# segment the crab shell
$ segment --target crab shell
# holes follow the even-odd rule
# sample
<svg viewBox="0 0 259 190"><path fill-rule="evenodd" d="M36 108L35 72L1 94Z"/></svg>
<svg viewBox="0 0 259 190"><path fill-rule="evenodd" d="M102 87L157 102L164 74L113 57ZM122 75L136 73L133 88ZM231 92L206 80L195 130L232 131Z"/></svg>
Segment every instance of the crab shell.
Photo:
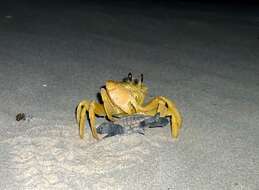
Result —
<svg viewBox="0 0 259 190"><path fill-rule="evenodd" d="M110 80L106 82L106 91L111 101L112 106L116 107L121 110L125 113L127 114L131 114L136 113L136 109L132 106L136 104L141 106L144 102L145 97L147 93L148 88L142 83L135 84L131 82L120 82Z"/></svg>

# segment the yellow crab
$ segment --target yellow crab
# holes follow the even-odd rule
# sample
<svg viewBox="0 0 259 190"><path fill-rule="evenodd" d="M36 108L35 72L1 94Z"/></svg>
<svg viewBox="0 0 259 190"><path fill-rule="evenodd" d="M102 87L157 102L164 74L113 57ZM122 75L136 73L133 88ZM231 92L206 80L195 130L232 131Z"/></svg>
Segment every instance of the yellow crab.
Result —
<svg viewBox="0 0 259 190"><path fill-rule="evenodd" d="M132 74L128 73L128 78L122 81L116 81L110 80L106 81L106 86L101 89L101 95L102 103L98 103L95 101L91 101L85 100L81 101L77 107L76 112L76 118L79 125L79 129L80 137L83 138L84 136L84 132L86 116L86 112L88 112L92 134L95 139L99 139L96 129L95 124L95 115L106 117L113 122L116 119L113 117L120 117L135 114L143 114L152 116L159 112L162 118L163 117L169 116L171 120L171 131L172 137L176 138L179 134L179 130L181 126L182 122L181 116L174 103L170 100L162 96L158 96L149 101L148 103L144 104L144 99L147 93L147 87L143 83L143 74L141 74L141 80L139 81L136 79L132 80Z"/></svg>

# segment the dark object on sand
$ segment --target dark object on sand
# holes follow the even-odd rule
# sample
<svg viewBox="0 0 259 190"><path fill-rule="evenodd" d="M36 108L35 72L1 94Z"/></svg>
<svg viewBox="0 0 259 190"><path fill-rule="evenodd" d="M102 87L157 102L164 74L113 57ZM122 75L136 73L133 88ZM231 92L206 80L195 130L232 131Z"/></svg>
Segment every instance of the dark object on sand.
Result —
<svg viewBox="0 0 259 190"><path fill-rule="evenodd" d="M168 119L164 117L159 117L161 116L158 112L155 116L151 116L143 115L140 114L128 116L120 118L114 122L105 122L101 124L101 125L97 127L97 133L102 134L107 134L104 138L113 136L118 135L125 134L138 133L144 135L144 132L145 128L150 128L161 127L165 126L169 123Z"/></svg>
<svg viewBox="0 0 259 190"><path fill-rule="evenodd" d="M16 121L26 120L26 117L25 113L18 113L16 116Z"/></svg>

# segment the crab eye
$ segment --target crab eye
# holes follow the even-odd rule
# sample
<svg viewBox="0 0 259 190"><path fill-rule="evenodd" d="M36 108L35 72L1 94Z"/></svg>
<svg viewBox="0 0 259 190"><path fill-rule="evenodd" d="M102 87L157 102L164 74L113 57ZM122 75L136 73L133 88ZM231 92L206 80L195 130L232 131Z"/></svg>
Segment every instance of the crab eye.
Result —
<svg viewBox="0 0 259 190"><path fill-rule="evenodd" d="M128 80L131 81L132 81L132 73L129 73L128 76Z"/></svg>
<svg viewBox="0 0 259 190"><path fill-rule="evenodd" d="M143 73L141 73L141 83L143 83Z"/></svg>

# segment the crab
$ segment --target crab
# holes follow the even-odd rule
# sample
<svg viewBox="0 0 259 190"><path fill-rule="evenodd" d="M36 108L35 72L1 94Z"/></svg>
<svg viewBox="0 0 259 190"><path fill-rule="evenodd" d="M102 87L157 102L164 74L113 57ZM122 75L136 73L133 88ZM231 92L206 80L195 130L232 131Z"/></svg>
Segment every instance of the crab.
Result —
<svg viewBox="0 0 259 190"><path fill-rule="evenodd" d="M152 116L156 115L156 113L160 113L160 117L170 117L171 134L173 138L177 138L182 124L182 118L180 113L176 107L175 103L169 99L163 96L159 96L155 97L146 103L144 102L147 94L148 88L143 82L143 74L141 74L141 80L136 79L132 80L132 75L133 74L129 73L127 78L121 81L107 80L105 86L101 88L100 94L101 96L101 102L99 103L95 101L84 100L79 103L76 109L76 119L79 126L79 133L81 140L84 136L84 134L86 115L88 111L88 113L92 135L96 140L100 139L97 133L95 125L95 116L107 117L107 119L111 121L115 121L117 117L129 116L135 114L142 114Z"/></svg>

